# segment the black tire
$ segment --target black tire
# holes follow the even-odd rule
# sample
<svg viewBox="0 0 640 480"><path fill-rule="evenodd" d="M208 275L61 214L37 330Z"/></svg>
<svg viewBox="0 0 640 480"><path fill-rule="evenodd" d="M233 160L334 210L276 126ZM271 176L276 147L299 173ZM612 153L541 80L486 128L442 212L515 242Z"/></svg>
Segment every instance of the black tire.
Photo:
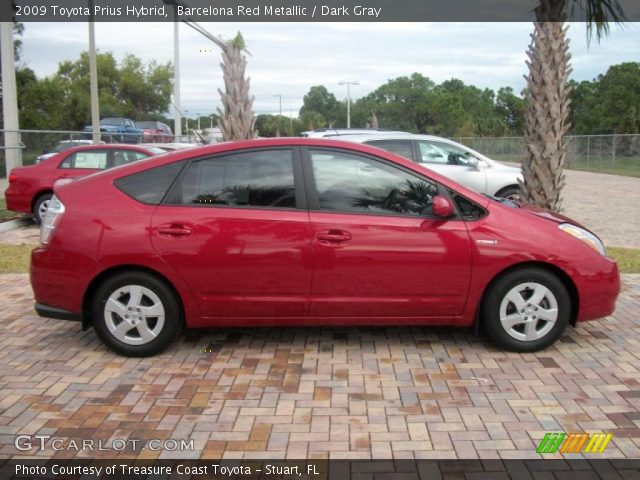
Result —
<svg viewBox="0 0 640 480"><path fill-rule="evenodd" d="M556 341L562 334L569 323L572 307L570 297L565 286L559 278L552 273L540 268L523 268L506 273L491 284L485 295L481 309L481 321L488 335L496 345L507 350L519 352L531 352L544 349ZM505 315L505 322L509 321L507 317L516 319L513 327L508 330L501 320L501 314ZM515 304L510 298L522 299L524 303L520 311L516 311ZM553 316L555 302L557 314L553 323L542 316ZM539 285L544 288L524 288L525 283L530 286ZM534 293L539 296L544 292L542 300L537 302ZM504 300L505 310L501 312ZM525 338L531 333L531 339ZM519 296L514 298L514 292Z"/></svg>
<svg viewBox="0 0 640 480"><path fill-rule="evenodd" d="M37 224L41 224L43 219L44 211L46 209L45 205L50 201L53 195L52 193L48 193L40 196L38 198L34 204L33 215L34 219Z"/></svg>
<svg viewBox="0 0 640 480"><path fill-rule="evenodd" d="M119 354L131 357L143 357L152 356L165 350L173 340L177 338L182 328L182 310L174 292L169 288L165 282L148 273L132 271L120 273L106 279L96 290L91 304L92 322L97 334L108 347ZM140 303L143 308L157 307L158 300L164 310L161 322L160 316L151 315L134 319L136 312L128 312L131 316L131 320L126 320L131 326L124 334L124 341L116 336L111 330L126 321L122 315L105 312L105 307L110 297L121 295L123 300L120 306L124 308L124 302L128 297L130 305L135 305L131 302L132 294L127 297L130 287L142 287L142 292L152 292L140 294ZM141 327L148 333L154 328L158 329L153 340L145 341L141 332ZM136 344L128 342L140 341L146 343ZM137 321L136 326L130 324ZM155 295L156 301L152 300Z"/></svg>
<svg viewBox="0 0 640 480"><path fill-rule="evenodd" d="M522 196L520 189L518 186L513 186L511 187L507 187L500 191L496 194L497 197L520 200Z"/></svg>

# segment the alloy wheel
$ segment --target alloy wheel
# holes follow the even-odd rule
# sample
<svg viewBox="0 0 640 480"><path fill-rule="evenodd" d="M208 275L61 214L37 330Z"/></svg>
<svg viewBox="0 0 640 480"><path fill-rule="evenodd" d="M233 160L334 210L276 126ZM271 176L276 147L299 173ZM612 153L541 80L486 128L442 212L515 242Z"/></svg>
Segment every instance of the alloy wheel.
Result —
<svg viewBox="0 0 640 480"><path fill-rule="evenodd" d="M118 340L129 345L144 345L154 340L161 333L165 323L165 308L159 296L150 289L140 285L127 285L119 288L108 297L104 306L104 316L106 325L110 333Z"/></svg>
<svg viewBox="0 0 640 480"><path fill-rule="evenodd" d="M513 338L522 341L533 341L542 338L551 331L558 318L558 302L552 291L543 284L532 282L518 284L506 293L499 307L499 314L500 322L506 333Z"/></svg>

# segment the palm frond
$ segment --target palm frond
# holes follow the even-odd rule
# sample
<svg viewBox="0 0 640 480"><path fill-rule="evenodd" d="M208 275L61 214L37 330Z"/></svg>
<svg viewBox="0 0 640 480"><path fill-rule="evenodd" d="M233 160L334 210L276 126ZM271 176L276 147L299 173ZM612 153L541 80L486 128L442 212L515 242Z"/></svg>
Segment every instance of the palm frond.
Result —
<svg viewBox="0 0 640 480"><path fill-rule="evenodd" d="M598 41L609 34L611 24L621 25L628 20L621 5L618 0L574 0L573 7L577 7L581 10L582 16L586 24L587 41L590 43L594 33Z"/></svg>

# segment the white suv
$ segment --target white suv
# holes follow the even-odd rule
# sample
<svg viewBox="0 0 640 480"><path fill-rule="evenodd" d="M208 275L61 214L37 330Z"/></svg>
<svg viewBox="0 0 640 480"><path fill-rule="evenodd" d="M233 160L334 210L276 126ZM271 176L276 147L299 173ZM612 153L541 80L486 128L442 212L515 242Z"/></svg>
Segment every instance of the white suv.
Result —
<svg viewBox="0 0 640 480"><path fill-rule="evenodd" d="M512 199L519 199L520 193L518 179L522 179L520 169L504 165L481 154L463 145L441 137L406 133L386 132L378 132L373 135L340 135L339 140L370 145L386 150L414 161L463 185L485 194Z"/></svg>

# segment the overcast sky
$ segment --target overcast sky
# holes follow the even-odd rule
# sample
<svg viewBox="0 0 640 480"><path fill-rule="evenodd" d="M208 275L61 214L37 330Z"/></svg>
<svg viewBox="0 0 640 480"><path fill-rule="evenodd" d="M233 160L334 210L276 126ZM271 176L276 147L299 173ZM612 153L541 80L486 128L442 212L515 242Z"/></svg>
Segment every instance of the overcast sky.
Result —
<svg viewBox="0 0 640 480"><path fill-rule="evenodd" d="M352 99L364 96L389 79L418 72L439 83L454 77L481 88L496 89L510 85L518 94L524 86L526 52L533 24L527 23L201 23L211 33L229 38L241 30L251 55L247 60L256 113L278 113L278 100L274 95L281 94L283 114L296 113L302 103L302 98L312 85L323 84L340 99L346 99L346 87L337 85L340 80L353 80L361 82L352 88ZM212 113L219 104L217 89L221 87L220 55L211 42L185 25L180 24L182 105L191 115ZM22 61L40 76L52 75L61 61L77 59L81 51L87 50L88 32L87 23L27 23L23 39ZM590 80L605 72L610 65L628 61L640 61L640 24L627 24L623 29L617 28L599 44L595 39L588 48L583 24L570 26L573 78L577 80ZM111 51L119 61L127 53L132 53L144 60L173 61L173 23L96 23L96 41L99 51Z"/></svg>

